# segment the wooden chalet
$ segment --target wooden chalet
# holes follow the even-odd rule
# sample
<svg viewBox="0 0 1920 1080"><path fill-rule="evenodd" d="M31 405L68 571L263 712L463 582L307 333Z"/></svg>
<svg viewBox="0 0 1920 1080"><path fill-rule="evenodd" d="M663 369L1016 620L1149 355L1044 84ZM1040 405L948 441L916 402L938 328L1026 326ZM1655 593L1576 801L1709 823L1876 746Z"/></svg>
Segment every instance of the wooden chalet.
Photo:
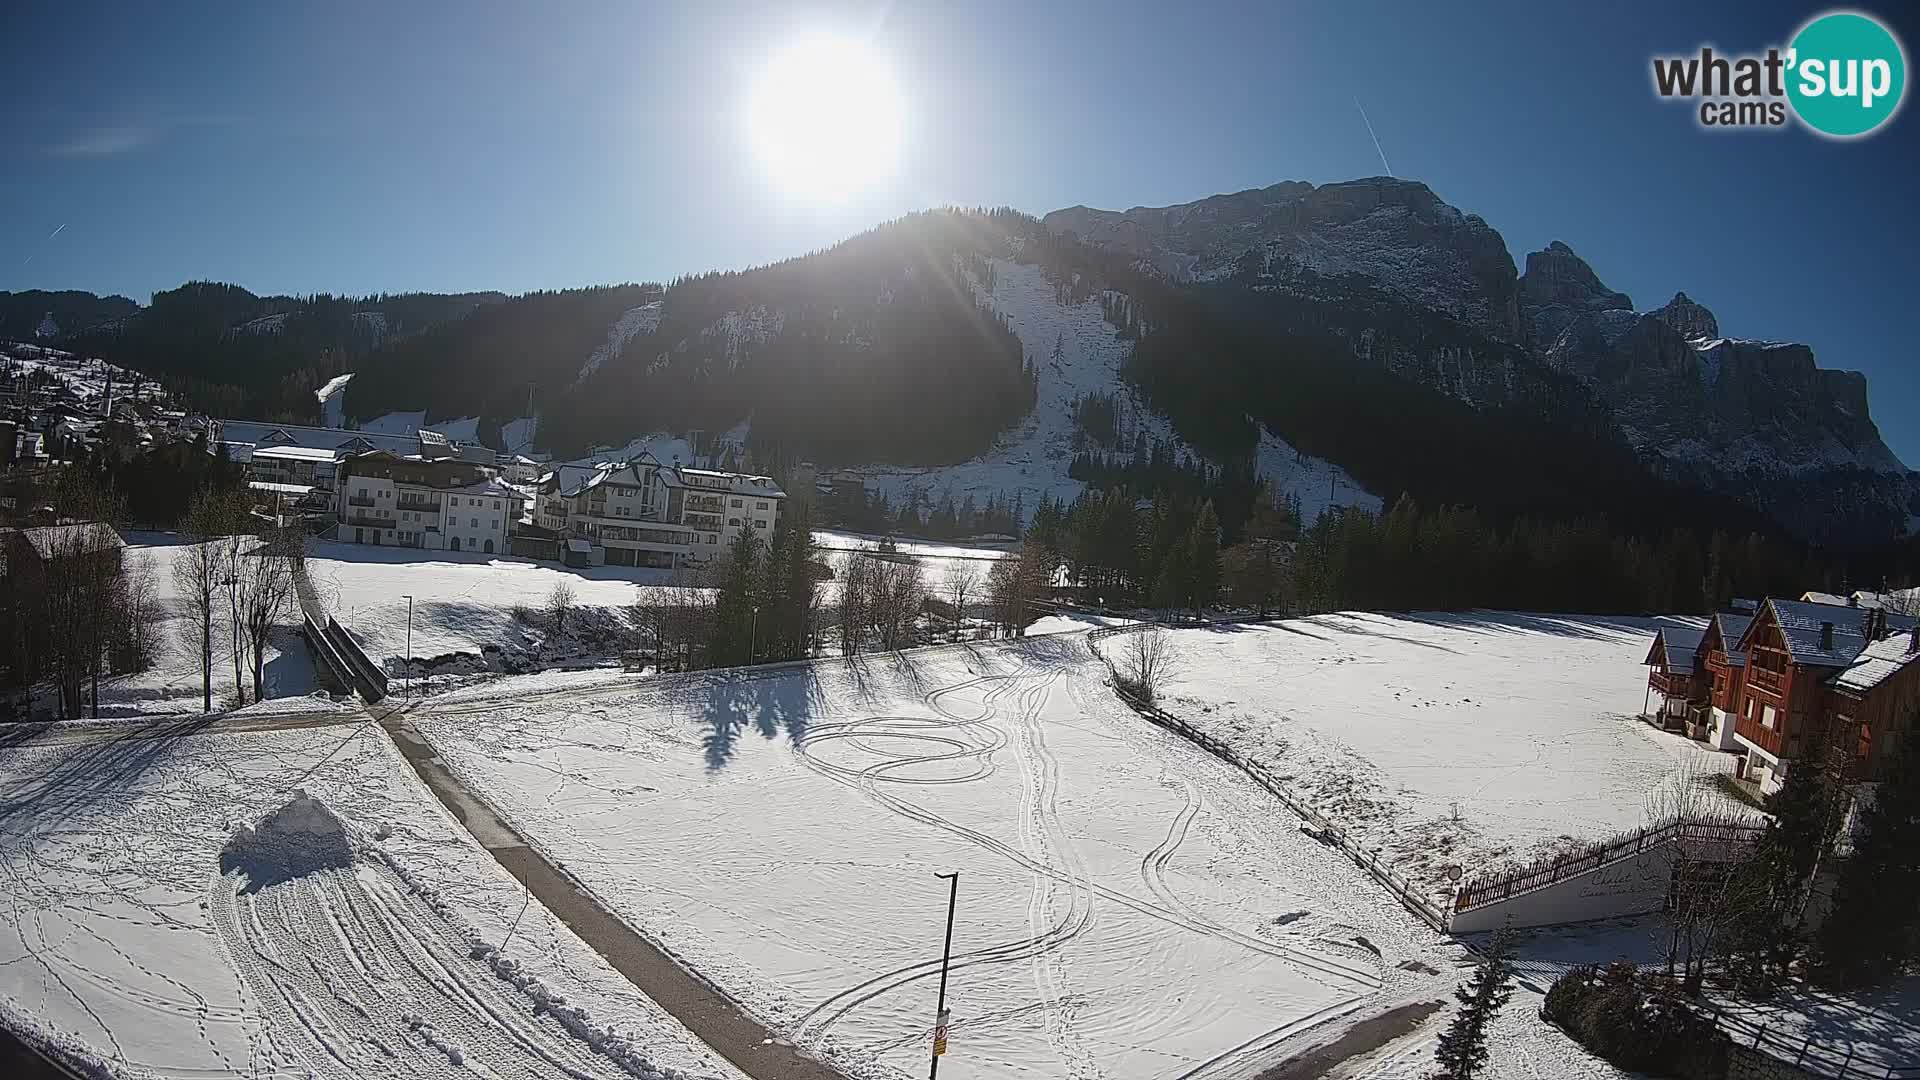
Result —
<svg viewBox="0 0 1920 1080"><path fill-rule="evenodd" d="M1873 775L1882 766L1890 736L1913 725L1912 714L1899 715L1897 698L1913 677L1882 670L1903 656L1901 639L1911 639L1917 620L1878 609L1772 599L1765 600L1735 647L1746 654L1744 686L1739 694L1733 736L1737 748L1744 752L1744 775L1759 782L1762 792L1778 791L1793 763L1809 754L1825 740L1849 740L1848 728L1866 727L1864 731L1851 733L1852 767L1858 778ZM1863 666L1860 658L1871 651L1869 661ZM1902 661L1897 670L1913 666Z"/></svg>
<svg viewBox="0 0 1920 1080"><path fill-rule="evenodd" d="M1706 725L1707 693L1710 685L1704 677L1701 650L1705 631L1694 628L1672 626L1659 629L1644 662L1650 669L1648 680L1648 707L1644 713L1646 719L1667 730L1686 730L1692 736L1692 729ZM1656 696L1659 705L1651 707Z"/></svg>

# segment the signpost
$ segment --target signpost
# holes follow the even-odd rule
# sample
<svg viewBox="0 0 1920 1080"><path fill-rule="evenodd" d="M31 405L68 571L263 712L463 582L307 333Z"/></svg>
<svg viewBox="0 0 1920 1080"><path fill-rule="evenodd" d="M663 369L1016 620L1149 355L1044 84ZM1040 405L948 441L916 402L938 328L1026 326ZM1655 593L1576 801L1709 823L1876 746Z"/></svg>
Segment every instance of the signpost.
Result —
<svg viewBox="0 0 1920 1080"><path fill-rule="evenodd" d="M950 884L949 904L937 1007L937 1019L934 1032L929 1076L929 1080L936 1080L940 1057L947 1052L947 1039L950 1016L945 1001L950 963L954 919L957 896L958 872L946 874L935 874L936 878L948 880Z"/></svg>

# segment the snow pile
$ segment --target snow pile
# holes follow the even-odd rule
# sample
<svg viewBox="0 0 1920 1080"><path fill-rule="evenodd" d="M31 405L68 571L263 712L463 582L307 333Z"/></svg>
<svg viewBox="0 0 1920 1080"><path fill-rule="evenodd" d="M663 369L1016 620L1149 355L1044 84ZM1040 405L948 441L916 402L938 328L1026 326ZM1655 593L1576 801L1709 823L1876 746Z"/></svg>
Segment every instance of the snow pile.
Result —
<svg viewBox="0 0 1920 1080"><path fill-rule="evenodd" d="M254 824L237 824L221 854L222 872L241 871L248 875L253 890L323 870L351 866L361 842L353 830L322 801L309 795L304 789L295 789L290 800Z"/></svg>

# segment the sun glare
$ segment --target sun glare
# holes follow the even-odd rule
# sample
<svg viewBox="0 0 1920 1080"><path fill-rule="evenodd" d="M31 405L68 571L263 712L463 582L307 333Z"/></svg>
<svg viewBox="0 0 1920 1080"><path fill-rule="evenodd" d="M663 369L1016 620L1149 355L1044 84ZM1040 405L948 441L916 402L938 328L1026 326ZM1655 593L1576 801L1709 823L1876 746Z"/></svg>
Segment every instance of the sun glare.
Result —
<svg viewBox="0 0 1920 1080"><path fill-rule="evenodd" d="M884 179L894 166L901 139L902 107L897 87L883 59L861 42L834 38L813 38L793 44L775 56L759 76L750 101L748 129L756 152L781 188L815 197L843 197Z"/></svg>

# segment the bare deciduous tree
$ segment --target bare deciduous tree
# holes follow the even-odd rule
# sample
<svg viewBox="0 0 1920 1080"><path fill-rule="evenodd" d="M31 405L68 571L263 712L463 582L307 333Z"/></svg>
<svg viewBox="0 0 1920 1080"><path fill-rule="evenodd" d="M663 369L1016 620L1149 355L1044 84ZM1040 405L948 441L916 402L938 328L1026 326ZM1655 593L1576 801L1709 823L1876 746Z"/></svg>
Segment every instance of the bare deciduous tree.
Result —
<svg viewBox="0 0 1920 1080"><path fill-rule="evenodd" d="M925 605L926 593L921 565L916 561L870 560L857 556L854 561L872 561L868 610L870 627L882 650L892 651L918 644L917 631Z"/></svg>
<svg viewBox="0 0 1920 1080"><path fill-rule="evenodd" d="M195 495L183 520L181 532L188 542L173 563L174 586L187 608L187 618L182 624L187 643L199 661L203 687L203 711L212 712L212 676L218 621L216 616L218 596L223 585L221 555L217 538L224 527L224 514L220 498L211 491L204 490Z"/></svg>
<svg viewBox="0 0 1920 1080"><path fill-rule="evenodd" d="M1156 626L1145 630L1130 632L1121 636L1124 642L1120 649L1120 660L1115 669L1116 682L1122 691L1149 705L1156 702L1166 680L1177 672L1179 665L1172 637L1164 630Z"/></svg>
<svg viewBox="0 0 1920 1080"><path fill-rule="evenodd" d="M839 597L836 612L836 624L842 655L850 657L859 652L868 623L868 610L871 592L874 561L862 555L850 555L842 561L839 576Z"/></svg>
<svg viewBox="0 0 1920 1080"><path fill-rule="evenodd" d="M251 671L254 701L262 700L265 656L272 633L294 605L294 565L305 544L298 531L290 527L271 530L243 561L235 586L239 601L242 651Z"/></svg>
<svg viewBox="0 0 1920 1080"><path fill-rule="evenodd" d="M972 563L964 563L949 573L946 584L946 591L953 610L952 640L957 641L961 639L967 616L967 602L977 590L980 574Z"/></svg>
<svg viewBox="0 0 1920 1080"><path fill-rule="evenodd" d="M564 633L567 620L576 603L577 593L571 583L563 580L557 583L547 597L545 608L551 633L556 637Z"/></svg>
<svg viewBox="0 0 1920 1080"><path fill-rule="evenodd" d="M1761 917L1767 905L1766 888L1752 868L1752 848L1742 835L1742 826L1752 824L1752 816L1712 787L1712 772L1691 764L1646 797L1646 813L1650 828L1674 825L1682 831L1663 845L1671 876L1667 919L1654 930L1670 977L1678 977L1697 993L1709 965L1719 957L1730 934L1744 920Z"/></svg>

